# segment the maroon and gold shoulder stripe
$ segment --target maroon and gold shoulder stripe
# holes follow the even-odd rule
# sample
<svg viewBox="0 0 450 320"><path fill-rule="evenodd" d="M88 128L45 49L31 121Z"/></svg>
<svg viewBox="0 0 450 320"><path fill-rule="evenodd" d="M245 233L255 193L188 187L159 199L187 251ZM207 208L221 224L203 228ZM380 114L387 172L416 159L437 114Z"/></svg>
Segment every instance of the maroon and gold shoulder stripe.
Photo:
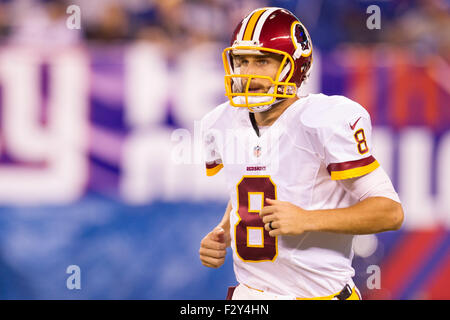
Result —
<svg viewBox="0 0 450 320"><path fill-rule="evenodd" d="M219 172L223 167L223 165L222 163L218 163L214 162L210 164L206 163L206 172L207 176L213 176Z"/></svg>
<svg viewBox="0 0 450 320"><path fill-rule="evenodd" d="M380 166L377 160L372 156L370 156L365 158L357 160L339 163L332 163L328 165L327 169L331 176L331 180L339 180L353 178L361 176L371 172Z"/></svg>

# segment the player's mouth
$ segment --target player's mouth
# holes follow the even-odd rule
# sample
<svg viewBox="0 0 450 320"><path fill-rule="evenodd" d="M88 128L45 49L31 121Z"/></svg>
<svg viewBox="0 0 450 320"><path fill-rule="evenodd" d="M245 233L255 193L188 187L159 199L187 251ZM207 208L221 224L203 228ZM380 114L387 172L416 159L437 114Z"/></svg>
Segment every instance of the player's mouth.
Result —
<svg viewBox="0 0 450 320"><path fill-rule="evenodd" d="M265 88L261 87L250 87L248 90L249 93L265 93L268 91Z"/></svg>

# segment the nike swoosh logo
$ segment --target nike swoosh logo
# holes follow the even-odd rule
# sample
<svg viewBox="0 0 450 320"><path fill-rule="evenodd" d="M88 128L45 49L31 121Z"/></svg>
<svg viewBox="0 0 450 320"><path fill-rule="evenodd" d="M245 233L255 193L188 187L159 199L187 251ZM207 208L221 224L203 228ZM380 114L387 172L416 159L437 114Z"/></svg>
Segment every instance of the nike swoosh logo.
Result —
<svg viewBox="0 0 450 320"><path fill-rule="evenodd" d="M353 125L349 124L351 129L354 130L356 126L356 125L361 118L360 116L355 122Z"/></svg>

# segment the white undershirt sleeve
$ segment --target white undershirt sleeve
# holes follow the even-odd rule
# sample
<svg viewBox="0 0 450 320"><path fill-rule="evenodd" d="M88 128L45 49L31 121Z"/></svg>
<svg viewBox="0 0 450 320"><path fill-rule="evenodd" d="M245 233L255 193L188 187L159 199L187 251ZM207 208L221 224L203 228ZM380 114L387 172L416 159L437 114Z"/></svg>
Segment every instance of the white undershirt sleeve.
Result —
<svg viewBox="0 0 450 320"><path fill-rule="evenodd" d="M373 171L365 175L355 178L340 180L339 181L343 187L361 201L367 198L372 197L385 197L393 200L401 204L401 202L397 193L395 190L389 177L381 166Z"/></svg>

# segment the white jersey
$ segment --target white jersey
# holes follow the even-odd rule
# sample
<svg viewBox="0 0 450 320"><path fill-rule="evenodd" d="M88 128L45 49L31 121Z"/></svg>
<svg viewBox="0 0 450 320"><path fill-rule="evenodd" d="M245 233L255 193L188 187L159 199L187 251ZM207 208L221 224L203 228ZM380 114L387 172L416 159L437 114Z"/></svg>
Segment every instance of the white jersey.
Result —
<svg viewBox="0 0 450 320"><path fill-rule="evenodd" d="M232 207L230 218L230 230L232 242L234 265L237 281L253 288L282 295L292 295L296 297L314 297L327 296L338 292L347 284L353 285L354 270L351 265L353 256L352 235L320 232L307 232L298 236L269 236L258 214L268 198L289 202L307 210L340 208L351 206L358 201L342 187L338 180L361 176L378 168L378 163L371 154L371 120L366 110L355 102L342 96L327 96L323 94L312 94L301 98L286 109L277 120L258 137L250 121L248 109L231 107L228 102L218 106L203 118L201 124L205 148L206 174L213 175L222 170L225 174Z"/></svg>

